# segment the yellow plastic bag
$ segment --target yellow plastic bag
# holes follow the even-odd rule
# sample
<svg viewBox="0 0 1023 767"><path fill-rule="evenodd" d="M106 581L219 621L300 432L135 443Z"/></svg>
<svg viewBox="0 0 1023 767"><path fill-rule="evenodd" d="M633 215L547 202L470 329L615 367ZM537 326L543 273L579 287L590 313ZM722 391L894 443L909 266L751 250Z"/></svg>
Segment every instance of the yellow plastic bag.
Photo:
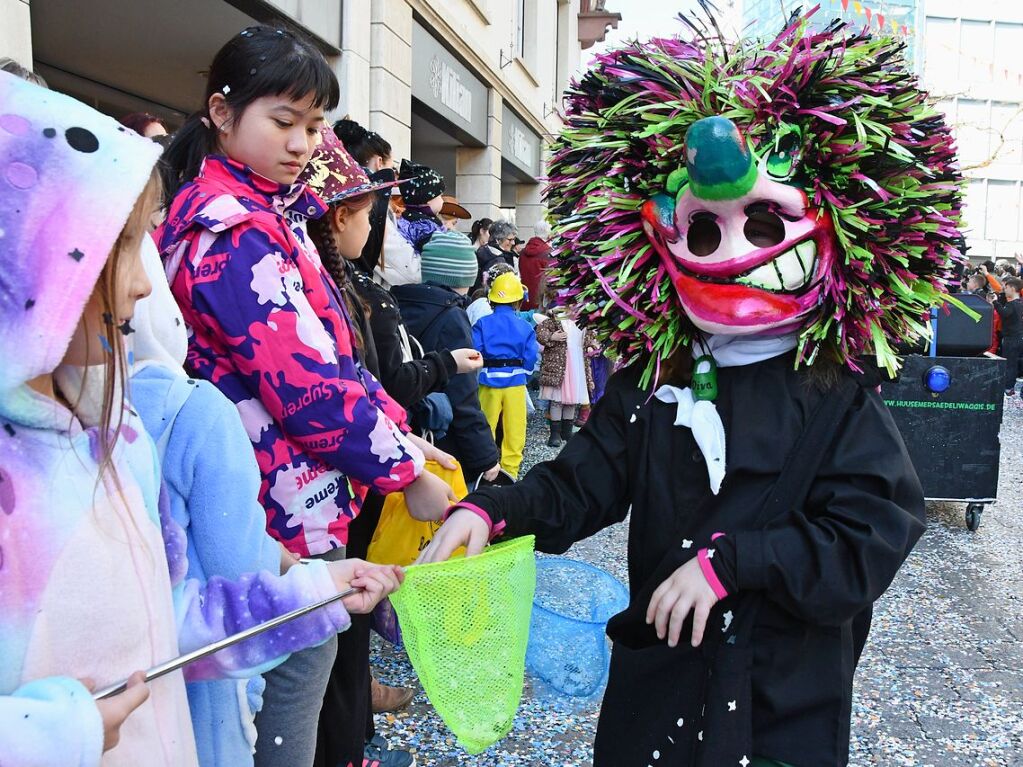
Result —
<svg viewBox="0 0 1023 767"><path fill-rule="evenodd" d="M440 526L440 522L425 522L413 519L409 514L403 493L392 493L386 496L380 519L368 549L367 558L371 562L404 566L411 565L429 543ZM427 461L424 469L441 478L452 488L459 501L469 493L460 466L453 470L444 468L435 461ZM464 555L464 548L457 550L456 555Z"/></svg>

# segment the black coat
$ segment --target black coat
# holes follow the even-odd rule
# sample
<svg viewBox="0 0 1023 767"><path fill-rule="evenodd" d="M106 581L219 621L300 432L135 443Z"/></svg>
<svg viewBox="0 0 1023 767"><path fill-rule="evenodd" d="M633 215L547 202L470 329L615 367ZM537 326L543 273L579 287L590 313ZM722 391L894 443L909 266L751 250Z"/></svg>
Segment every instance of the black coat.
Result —
<svg viewBox="0 0 1023 767"><path fill-rule="evenodd" d="M472 293L482 287L486 272L490 267L497 263L504 263L514 267L515 263L515 257L514 253L501 250L492 240L491 243L481 246L476 252L478 267L477 279L469 293Z"/></svg>
<svg viewBox="0 0 1023 767"><path fill-rule="evenodd" d="M355 271L351 281L355 292L368 309L379 380L390 396L407 409L419 402L430 392L443 390L451 376L456 374L458 366L448 349L425 352L422 359L403 360L401 330L403 323L397 302L391 293L371 280L369 276L360 271Z"/></svg>
<svg viewBox="0 0 1023 767"><path fill-rule="evenodd" d="M392 293L397 300L408 331L417 338L425 351L450 350L473 347L471 328L464 306L465 298L447 287L428 284L393 286ZM446 436L437 442L438 446L454 455L461 464L467 482L473 482L478 475L499 463L499 454L488 423L481 409L478 394L478 381L476 372L452 375L443 390L451 402L453 419Z"/></svg>
<svg viewBox="0 0 1023 767"><path fill-rule="evenodd" d="M852 681L855 664L852 620L884 592L925 527L923 492L897 429L875 388L860 388L817 475L805 506L763 530L743 527L766 501L814 406L827 394L809 384L806 374L794 372L791 354L748 366L718 369L718 406L727 438L726 475L718 496L711 495L705 463L688 428L673 426L675 407L657 400L638 385L639 372L631 368L614 375L584 428L570 440L557 459L537 465L515 486L483 489L465 499L487 510L495 524L506 523L505 535L536 534L538 550L557 553L611 524L624 520L630 509L628 560L632 606L619 620L615 650L659 643L643 616L653 590L665 576L709 545L712 533L722 531L713 565L732 595L717 604L710 617L706 641L719 641L722 615L733 606L734 593L762 592L765 599L753 632L752 717L754 753L804 767L846 765L848 758ZM649 753L635 754L610 767L649 764ZM689 763L673 759L672 767Z"/></svg>
<svg viewBox="0 0 1023 767"><path fill-rule="evenodd" d="M1005 301L1000 299L992 306L999 315L1002 321L1001 334L1002 339L1018 339L1023 338L1023 299L1018 299L1011 301Z"/></svg>

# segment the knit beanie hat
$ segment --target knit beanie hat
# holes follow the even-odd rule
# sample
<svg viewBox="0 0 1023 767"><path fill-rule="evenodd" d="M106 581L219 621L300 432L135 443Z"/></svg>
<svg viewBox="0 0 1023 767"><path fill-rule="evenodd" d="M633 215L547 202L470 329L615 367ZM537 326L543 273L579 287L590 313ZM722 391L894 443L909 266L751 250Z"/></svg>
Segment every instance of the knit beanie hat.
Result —
<svg viewBox="0 0 1023 767"><path fill-rule="evenodd" d="M425 205L431 200L443 195L445 188L444 179L437 171L427 166L411 162L403 159L400 166L399 177L402 182L400 189L405 203L411 206Z"/></svg>
<svg viewBox="0 0 1023 767"><path fill-rule="evenodd" d="M422 278L424 282L432 282L455 288L469 288L476 282L478 267L475 251L470 240L465 234L455 231L442 231L434 232L422 249L421 260Z"/></svg>

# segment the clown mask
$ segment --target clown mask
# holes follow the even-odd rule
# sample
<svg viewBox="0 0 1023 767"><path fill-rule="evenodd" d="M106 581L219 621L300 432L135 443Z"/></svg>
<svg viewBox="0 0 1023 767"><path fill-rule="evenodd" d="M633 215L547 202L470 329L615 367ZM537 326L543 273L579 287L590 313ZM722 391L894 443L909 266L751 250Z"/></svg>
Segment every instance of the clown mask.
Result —
<svg viewBox="0 0 1023 767"><path fill-rule="evenodd" d="M697 120L685 134L685 165L668 176L667 193L655 195L642 206L644 230L660 256L685 311L695 325L706 332L739 335L784 333L800 328L821 297L822 282L836 256L835 234L829 215L810 206L805 192L789 182L798 163L800 137L797 130L783 125L757 157L731 119L718 116Z"/></svg>

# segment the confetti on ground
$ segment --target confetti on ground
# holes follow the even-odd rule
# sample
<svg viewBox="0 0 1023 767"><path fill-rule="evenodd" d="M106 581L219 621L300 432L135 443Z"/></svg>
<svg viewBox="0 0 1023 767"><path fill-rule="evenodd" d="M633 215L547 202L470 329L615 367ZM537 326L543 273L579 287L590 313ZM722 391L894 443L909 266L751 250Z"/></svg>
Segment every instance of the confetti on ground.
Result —
<svg viewBox="0 0 1023 767"><path fill-rule="evenodd" d="M980 529L971 534L963 524L963 503L930 504L928 530L876 609L871 637L858 671L854 695L850 767L1008 767L1023 764L1023 521L1023 404L1018 397L1007 401L1003 426L999 502L984 512ZM475 758L462 751L420 691L408 710L377 719L378 729L394 747L414 750L419 767L591 767L591 744L599 710L595 704L574 708L535 693L527 675L526 691L510 736ZM625 555L627 528L621 524L573 547L567 555L604 568L627 583ZM404 654L375 638L373 663L380 680L390 684L416 685L415 674ZM559 449L546 447L547 426L536 414L531 419L523 469L555 455Z"/></svg>

